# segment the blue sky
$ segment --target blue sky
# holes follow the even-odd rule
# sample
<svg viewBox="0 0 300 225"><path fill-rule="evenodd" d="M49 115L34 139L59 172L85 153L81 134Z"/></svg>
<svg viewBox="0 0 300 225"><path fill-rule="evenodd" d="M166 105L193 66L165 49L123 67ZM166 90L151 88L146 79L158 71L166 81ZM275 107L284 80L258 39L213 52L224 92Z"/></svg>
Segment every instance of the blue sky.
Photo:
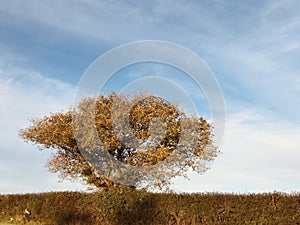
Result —
<svg viewBox="0 0 300 225"><path fill-rule="evenodd" d="M298 190L300 183L300 116L300 66L299 62L300 54L300 4L296 1L171 1L167 0L147 1L104 1L86 0L74 1L2 0L0 6L0 193L33 192L56 190L86 190L78 183L63 182L59 183L57 175L46 172L44 165L50 153L46 151L40 152L33 146L18 139L17 131L29 124L27 119L36 116L41 116L67 108L72 105L77 84L86 69L95 59L114 47L129 42L153 39L173 42L190 49L199 55L214 73L222 89L226 103L226 130L221 150L223 154L218 157L205 175L191 174L190 181L179 179L175 180L174 188L179 191L263 192L276 190L289 192ZM198 90L191 87L186 78L179 78L180 83L187 93L195 99L197 109L201 110L207 106ZM136 75L124 79L112 79L110 89L119 90ZM161 68L156 70L165 74L175 70ZM132 67L128 74L143 71Z"/></svg>

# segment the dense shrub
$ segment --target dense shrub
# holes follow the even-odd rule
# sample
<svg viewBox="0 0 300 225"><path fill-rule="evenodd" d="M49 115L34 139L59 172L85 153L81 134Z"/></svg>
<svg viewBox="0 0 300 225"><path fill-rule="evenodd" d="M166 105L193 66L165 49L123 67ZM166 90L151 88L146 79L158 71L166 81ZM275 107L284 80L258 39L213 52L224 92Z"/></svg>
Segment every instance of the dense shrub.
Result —
<svg viewBox="0 0 300 225"><path fill-rule="evenodd" d="M300 224L300 194L289 195L281 193L253 194L244 195L211 193L203 194L169 194L151 193L130 189L121 191L114 189L114 190L92 193L68 192L57 192L37 194L11 195L4 195L0 196L0 216L2 221L7 221L11 218L20 224L28 222L36 222L36 224L54 225L79 224L123 225L136 224L151 224L155 225L168 224L188 225L201 224L280 224L288 225L291 224ZM26 209L31 214L25 214Z"/></svg>

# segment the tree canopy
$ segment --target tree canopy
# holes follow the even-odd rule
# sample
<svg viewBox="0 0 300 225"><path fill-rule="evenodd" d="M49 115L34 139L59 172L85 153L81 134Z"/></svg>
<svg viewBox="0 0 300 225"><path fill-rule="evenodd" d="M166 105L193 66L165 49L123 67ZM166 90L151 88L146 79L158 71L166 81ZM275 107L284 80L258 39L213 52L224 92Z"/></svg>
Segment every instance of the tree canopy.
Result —
<svg viewBox="0 0 300 225"><path fill-rule="evenodd" d="M108 152L111 157L121 163L132 166L132 168L143 167L150 167L168 160L177 151L178 157L168 162L164 168L157 173L155 177L149 177L149 173L144 173L142 179L138 179L131 185L135 187L161 188L168 187L172 178L176 176L185 175L189 168L201 174L208 169L206 162L212 161L219 153L212 140L212 126L203 117L188 116L174 104L161 98L150 95L141 95L131 98L113 93L107 96L101 95L96 98L86 98L82 100L77 108L71 107L65 112L58 112L42 118L36 118L31 120L32 125L19 131L21 138L38 145L39 149L51 149L53 154L47 163L48 169L53 172L59 172L63 178L80 179L99 188L107 188L122 184L98 171L102 165L100 160L96 166L88 160L80 147L76 138L74 120L78 115L85 115L89 105L94 104L92 121L101 144L95 147L91 144L89 131L85 131L85 149L92 154L95 149ZM187 129L193 126L197 129ZM86 125L81 123L80 127ZM87 122L83 116L83 121Z"/></svg>

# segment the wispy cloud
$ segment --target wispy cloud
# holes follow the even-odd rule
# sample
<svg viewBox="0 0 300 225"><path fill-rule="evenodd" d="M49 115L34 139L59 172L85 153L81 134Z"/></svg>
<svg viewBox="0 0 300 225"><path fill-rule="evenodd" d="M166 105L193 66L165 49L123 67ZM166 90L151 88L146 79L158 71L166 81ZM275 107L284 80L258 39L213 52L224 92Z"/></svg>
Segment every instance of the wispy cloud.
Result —
<svg viewBox="0 0 300 225"><path fill-rule="evenodd" d="M78 81L84 70L94 58L100 55L110 48L122 43L143 39L161 39L175 42L190 48L204 58L215 73L225 91L226 98L236 98L266 107L284 117L298 119L295 115L300 113L300 103L298 99L300 82L298 61L299 54L300 17L298 13L300 5L293 1L279 1L247 2L239 3L232 1L190 1L183 4L177 1L168 0L138 3L134 4L130 1L115 2L111 1L79 1L71 3L67 1L55 1L44 3L34 0L29 1L3 1L2 6L3 18L2 23L8 23L17 28L28 29L27 33L32 33L31 38L36 39L35 43L51 43L52 47L58 46L62 49L60 53L50 51L44 58L54 62L59 68L76 68L79 72L62 69L58 72L75 73L73 80ZM83 57L73 57L82 53L91 61L84 61ZM61 61L67 57L71 63L60 65ZM75 46L73 38L82 40L79 45ZM45 46L31 46L41 48L39 52L45 52ZM101 50L97 45L106 46ZM60 76L64 79L71 74ZM74 51L69 48L80 49L80 51ZM65 52L71 52L69 58ZM26 27L25 22L32 25ZM32 35L36 32L40 35Z"/></svg>
<svg viewBox="0 0 300 225"><path fill-rule="evenodd" d="M223 154L219 156L211 166L212 168L205 174L201 176L195 175L191 175L190 181L180 179L176 180L174 186L177 190L189 192L201 191L232 192L238 192L242 193L247 192L271 192L275 190L286 192L296 191L300 184L300 177L299 173L300 167L299 163L300 157L299 145L300 135L300 126L279 121L265 122L268 118L254 112L248 113L248 111L234 115L228 120L226 133L222 149Z"/></svg>
<svg viewBox="0 0 300 225"><path fill-rule="evenodd" d="M50 154L48 151L38 152L35 146L25 143L18 138L18 130L29 125L28 119L35 117L41 117L50 113L67 109L68 105L72 104L75 87L57 80L47 78L36 72L14 67L14 66L0 68L0 128L0 181L1 179L0 190L1 193L23 192L37 192L64 189L78 189L83 187L79 184L66 182L60 184L57 175L51 174L46 171L45 166L46 161Z"/></svg>
<svg viewBox="0 0 300 225"><path fill-rule="evenodd" d="M299 143L300 85L299 66L300 48L300 3L290 0L268 1L192 1L184 2L168 0L159 0L148 2L83 0L70 3L68 0L42 2L37 0L20 1L2 0L0 7L0 24L1 28L0 47L0 104L1 128L1 157L7 156L3 170L13 163L12 158L23 153L19 150L15 156L8 149L27 149L16 137L16 130L27 125L27 119L33 116L40 116L65 108L72 103L75 86L89 64L97 57L112 47L128 42L144 39L160 39L177 43L193 50L202 57L215 74L223 89L229 119L227 123L227 134L223 146L223 154L216 161L206 175L192 178L192 183L185 184L186 190L197 190L203 184L203 190L226 190L255 191L279 189L291 190L296 189L298 168L296 160L300 157L296 147ZM186 79L179 79L179 83L188 94L197 98L197 90L191 87ZM112 88L120 88L121 80L115 78ZM32 154L43 154L32 149ZM13 178L6 184L14 182Z"/></svg>

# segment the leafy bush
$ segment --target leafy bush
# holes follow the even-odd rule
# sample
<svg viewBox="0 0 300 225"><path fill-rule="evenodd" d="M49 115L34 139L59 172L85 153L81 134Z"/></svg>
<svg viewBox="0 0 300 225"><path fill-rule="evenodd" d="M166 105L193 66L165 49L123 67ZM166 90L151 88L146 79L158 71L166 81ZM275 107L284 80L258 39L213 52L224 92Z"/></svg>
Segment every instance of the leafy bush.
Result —
<svg viewBox="0 0 300 225"><path fill-rule="evenodd" d="M289 195L282 193L250 194L244 195L211 193L203 194L180 194L150 193L145 191L132 189L112 189L109 191L105 191L93 193L67 192L57 192L37 194L13 195L4 195L0 196L0 217L2 221L7 221L11 218L14 218L14 222L21 224L28 222L39 224L52 225L69 225L88 224L115 225L136 225L140 224L153 225L169 224L178 225L213 224L246 224L250 225L271 224L300 224L300 194ZM31 214L26 214L24 210L28 210ZM17 221L20 215L22 219Z"/></svg>

